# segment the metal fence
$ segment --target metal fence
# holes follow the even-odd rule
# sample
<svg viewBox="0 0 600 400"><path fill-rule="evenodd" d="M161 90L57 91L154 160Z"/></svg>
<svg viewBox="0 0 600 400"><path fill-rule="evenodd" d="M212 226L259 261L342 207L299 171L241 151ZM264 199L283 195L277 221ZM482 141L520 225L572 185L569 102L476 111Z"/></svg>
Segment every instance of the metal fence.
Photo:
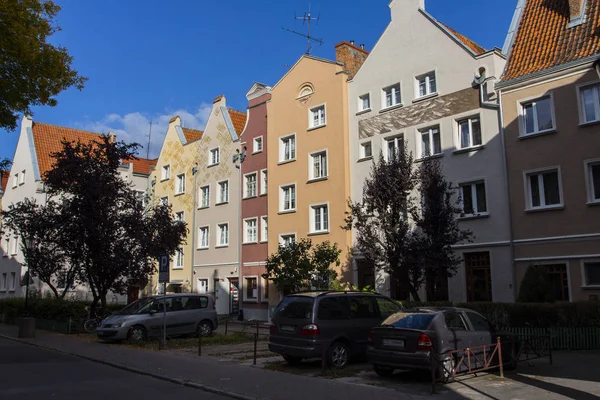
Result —
<svg viewBox="0 0 600 400"><path fill-rule="evenodd" d="M577 328L565 327L543 328L520 328L510 327L502 329L522 337L535 336L539 337L550 334L551 338L551 346L552 350L600 350L600 327L589 327Z"/></svg>

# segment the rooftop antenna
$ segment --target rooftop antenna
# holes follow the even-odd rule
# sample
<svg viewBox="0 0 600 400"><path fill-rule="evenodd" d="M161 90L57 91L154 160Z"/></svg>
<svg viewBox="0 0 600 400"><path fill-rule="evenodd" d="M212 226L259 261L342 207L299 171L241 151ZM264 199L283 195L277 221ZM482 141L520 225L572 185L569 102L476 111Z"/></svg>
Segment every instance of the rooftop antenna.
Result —
<svg viewBox="0 0 600 400"><path fill-rule="evenodd" d="M150 151L151 136L152 126L152 121L150 121L149 128L148 142L146 155L146 159L149 159Z"/></svg>
<svg viewBox="0 0 600 400"><path fill-rule="evenodd" d="M312 46L312 40L320 45L324 44L322 39L311 36L311 25L312 21L316 21L317 25L320 18L320 13L317 17L313 17L310 10L310 2L309 4L309 8L308 12L306 12L301 16L295 16L295 20L302 20L303 24L307 24L307 34L302 33L282 27L282 29L287 31L298 35L307 38L307 49L305 54L309 56Z"/></svg>

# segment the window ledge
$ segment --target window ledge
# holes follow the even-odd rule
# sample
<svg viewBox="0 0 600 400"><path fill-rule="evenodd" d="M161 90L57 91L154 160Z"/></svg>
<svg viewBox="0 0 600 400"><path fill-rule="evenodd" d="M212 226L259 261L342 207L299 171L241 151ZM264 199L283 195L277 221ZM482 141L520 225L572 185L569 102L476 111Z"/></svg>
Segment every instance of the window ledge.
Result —
<svg viewBox="0 0 600 400"><path fill-rule="evenodd" d="M297 211L294 209L292 210L286 210L280 211L279 210L278 215L294 213Z"/></svg>
<svg viewBox="0 0 600 400"><path fill-rule="evenodd" d="M0 289L0 293L4 293L8 291L5 289Z"/></svg>
<svg viewBox="0 0 600 400"><path fill-rule="evenodd" d="M258 244L258 242L256 241L252 241L250 242L243 242L242 245L251 245Z"/></svg>
<svg viewBox="0 0 600 400"><path fill-rule="evenodd" d="M326 123L324 124L312 127L307 128L307 132L310 131L316 130L322 128L326 127L327 125Z"/></svg>
<svg viewBox="0 0 600 400"><path fill-rule="evenodd" d="M596 201L587 202L586 204L589 206L600 206L600 200L594 200Z"/></svg>
<svg viewBox="0 0 600 400"><path fill-rule="evenodd" d="M224 244L226 245L218 245L214 247L217 249L221 248L225 248L229 247L229 244Z"/></svg>
<svg viewBox="0 0 600 400"><path fill-rule="evenodd" d="M197 250L207 250L210 248L208 247L197 247L196 251Z"/></svg>
<svg viewBox="0 0 600 400"><path fill-rule="evenodd" d="M383 113L396 109L403 107L403 105L404 104L400 103L392 106L390 106L380 109L379 113Z"/></svg>
<svg viewBox="0 0 600 400"><path fill-rule="evenodd" d="M582 289L587 290L600 290L600 285L582 285L581 288Z"/></svg>
<svg viewBox="0 0 600 400"><path fill-rule="evenodd" d="M550 130L543 131L527 134L523 135L519 135L518 139L520 140L524 140L540 136L548 135L549 134L553 134L557 132L557 130L556 129L552 129Z"/></svg>
<svg viewBox="0 0 600 400"><path fill-rule="evenodd" d="M258 197L257 195L253 195L251 196L247 196L243 197L243 200L252 199Z"/></svg>
<svg viewBox="0 0 600 400"><path fill-rule="evenodd" d="M490 214L487 212L483 213L473 214L470 215L460 216L458 219L462 221L467 220L471 220L480 219L489 218Z"/></svg>
<svg viewBox="0 0 600 400"><path fill-rule="evenodd" d="M530 213L535 212L539 212L556 210L560 210L564 209L564 205L560 204L562 205L556 205L540 207L526 209L525 212Z"/></svg>
<svg viewBox="0 0 600 400"><path fill-rule="evenodd" d="M250 154L255 155L263 152L263 150L258 150L260 151L254 151Z"/></svg>
<svg viewBox="0 0 600 400"><path fill-rule="evenodd" d="M25 183L26 182L23 182L19 183L19 186L23 186Z"/></svg>
<svg viewBox="0 0 600 400"><path fill-rule="evenodd" d="M208 168L214 167L219 165L219 163L214 163L216 164L208 164L207 167Z"/></svg>
<svg viewBox="0 0 600 400"><path fill-rule="evenodd" d="M210 208L210 206L200 206L199 205L198 210L202 210Z"/></svg>
<svg viewBox="0 0 600 400"><path fill-rule="evenodd" d="M362 110L361 110L356 113L355 115L357 116L371 112L373 110L370 108Z"/></svg>
<svg viewBox="0 0 600 400"><path fill-rule="evenodd" d="M439 95L438 92L434 92L436 93L431 93L427 95L416 98L413 100L412 101L413 104L416 103L429 99L436 97Z"/></svg>
<svg viewBox="0 0 600 400"><path fill-rule="evenodd" d="M592 126L595 125L600 124L600 120L596 120L594 121L582 122L577 126L582 127Z"/></svg>
<svg viewBox="0 0 600 400"><path fill-rule="evenodd" d="M259 194L259 197L263 197L268 195L267 194L266 192L264 193Z"/></svg>
<svg viewBox="0 0 600 400"><path fill-rule="evenodd" d="M258 303L258 299L245 299L244 298L243 303L256 304Z"/></svg>
<svg viewBox="0 0 600 400"><path fill-rule="evenodd" d="M268 304L269 300L267 299L265 299L260 302L263 304Z"/></svg>
<svg viewBox="0 0 600 400"><path fill-rule="evenodd" d="M295 158L293 159L281 161L279 161L277 165L281 165L286 164L293 162L297 161L296 160Z"/></svg>
<svg viewBox="0 0 600 400"><path fill-rule="evenodd" d="M268 241L266 240L262 240L258 243L263 244L268 243Z"/></svg>
<svg viewBox="0 0 600 400"><path fill-rule="evenodd" d="M374 159L373 158L373 156L369 156L367 157L363 157L358 159L357 162L362 162L370 160Z"/></svg>
<svg viewBox="0 0 600 400"><path fill-rule="evenodd" d="M454 151L453 150L453 154L460 154L474 152L485 148L485 145L476 145L478 146L473 146L471 147L458 149Z"/></svg>
<svg viewBox="0 0 600 400"><path fill-rule="evenodd" d="M417 162L422 162L428 159L433 159L442 158L444 155L444 153L438 153L440 154L435 154L427 157L423 157L418 159L415 159L414 162L419 163Z"/></svg>
<svg viewBox="0 0 600 400"><path fill-rule="evenodd" d="M174 197L177 197L185 194L185 192L181 192L180 193L176 193L175 192Z"/></svg>
<svg viewBox="0 0 600 400"><path fill-rule="evenodd" d="M185 268L182 266L180 267L172 267L172 270L182 270Z"/></svg>
<svg viewBox="0 0 600 400"><path fill-rule="evenodd" d="M324 181L328 179L328 176L324 176L326 177L315 178L313 179L309 179L306 183L308 184L317 182Z"/></svg>
<svg viewBox="0 0 600 400"><path fill-rule="evenodd" d="M8 292L10 293L14 293L15 291L15 289L9 289Z"/></svg>
<svg viewBox="0 0 600 400"><path fill-rule="evenodd" d="M306 235L308 236L316 236L329 234L330 232L328 229L327 231L311 232Z"/></svg>
<svg viewBox="0 0 600 400"><path fill-rule="evenodd" d="M167 181L171 179L169 178L162 178L160 181L161 183Z"/></svg>
<svg viewBox="0 0 600 400"><path fill-rule="evenodd" d="M223 202L215 203L215 206L219 206L228 204L229 202L230 201L227 201Z"/></svg>

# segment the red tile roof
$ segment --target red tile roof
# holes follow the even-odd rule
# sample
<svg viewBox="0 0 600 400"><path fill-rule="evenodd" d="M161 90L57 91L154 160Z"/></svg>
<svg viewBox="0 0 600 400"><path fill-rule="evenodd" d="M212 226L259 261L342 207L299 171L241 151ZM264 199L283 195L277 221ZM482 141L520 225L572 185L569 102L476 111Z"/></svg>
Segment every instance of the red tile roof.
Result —
<svg viewBox="0 0 600 400"><path fill-rule="evenodd" d="M157 159L138 158L137 160L135 159L124 161L125 164L132 163L133 165L133 169L134 173L149 175L154 166L157 164Z"/></svg>
<svg viewBox="0 0 600 400"><path fill-rule="evenodd" d="M203 131L194 129L186 128L181 127L184 134L187 143L188 143L192 142L201 138L203 134Z"/></svg>
<svg viewBox="0 0 600 400"><path fill-rule="evenodd" d="M0 170L0 187L2 191L5 191L9 178L9 174L10 172L6 170Z"/></svg>
<svg viewBox="0 0 600 400"><path fill-rule="evenodd" d="M588 0L585 13L586 19L582 24L569 28L568 25L570 21L569 0L527 0L520 21L509 58L502 80L508 81L556 66L598 54L600 50L600 42L599 29L600 17L599 6L600 0Z"/></svg>
<svg viewBox="0 0 600 400"><path fill-rule="evenodd" d="M240 136L245 126L247 115L246 113L231 109L228 109L229 114L233 124L235 130L238 136Z"/></svg>
<svg viewBox="0 0 600 400"><path fill-rule="evenodd" d="M487 50L473 41L446 25L442 23L443 26L449 31L466 46L479 55L485 53Z"/></svg>

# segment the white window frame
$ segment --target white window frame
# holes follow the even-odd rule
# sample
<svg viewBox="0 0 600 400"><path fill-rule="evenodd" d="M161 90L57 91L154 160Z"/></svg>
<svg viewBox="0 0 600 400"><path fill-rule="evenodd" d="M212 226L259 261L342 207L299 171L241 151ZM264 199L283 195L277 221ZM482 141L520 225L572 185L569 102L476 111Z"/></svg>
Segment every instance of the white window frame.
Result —
<svg viewBox="0 0 600 400"><path fill-rule="evenodd" d="M462 150L478 148L484 145L484 141L482 125L482 120L480 114L473 115L457 118L455 121L457 145L456 146L457 149ZM465 147L462 146L462 138L461 123L467 122L469 129L469 139L470 145ZM473 127L473 120L478 120L480 129L481 143L479 144L474 144Z"/></svg>
<svg viewBox="0 0 600 400"><path fill-rule="evenodd" d="M437 70L433 70L426 73L415 76L415 99L425 98L429 96L435 96L438 92L439 83L437 77ZM422 95L420 93L420 82L422 78L425 78L426 93ZM431 90L431 76L433 75L435 83L435 91Z"/></svg>
<svg viewBox="0 0 600 400"><path fill-rule="evenodd" d="M382 146L386 161L391 161L388 145L390 142L394 142L394 148L401 152L404 150L404 135L402 134L397 134L389 136L383 138ZM403 144L400 147L399 144Z"/></svg>
<svg viewBox="0 0 600 400"><path fill-rule="evenodd" d="M367 112L371 110L372 108L371 101L371 97L370 93L365 93L365 94L358 96L358 107L357 107L359 112ZM368 107L364 107L364 99L366 99L368 104Z"/></svg>
<svg viewBox="0 0 600 400"><path fill-rule="evenodd" d="M224 180L217 183L217 187L218 189L216 194L217 196L216 200L215 205L227 204L229 201L229 180ZM223 190L222 184L225 183L226 185L226 191L225 200L223 201L222 202L223 196L222 194Z"/></svg>
<svg viewBox="0 0 600 400"><path fill-rule="evenodd" d="M587 281L587 276L585 266L585 264L596 263L600 263L600 259L598 258L592 258L588 259L583 259L580 261L581 271L581 275L582 287L585 288L600 288L600 284L589 284Z"/></svg>
<svg viewBox="0 0 600 400"><path fill-rule="evenodd" d="M258 303L259 299L260 288L259 283L259 276L255 275L249 275L243 277L243 301L245 302L249 302ZM251 298L247 298L247 280L250 279L255 279L256 281L256 296Z"/></svg>
<svg viewBox="0 0 600 400"><path fill-rule="evenodd" d="M184 268L184 262L185 264L184 257L185 255L184 251L184 247L180 246L176 251L175 257L175 261L172 268L174 270L180 270ZM181 263L178 262L181 261Z"/></svg>
<svg viewBox="0 0 600 400"><path fill-rule="evenodd" d="M267 194L268 186L268 175L266 167L265 169L260 170L260 195L265 195Z"/></svg>
<svg viewBox="0 0 600 400"><path fill-rule="evenodd" d="M209 185L205 185L199 188L199 196L198 207L199 209L206 208L210 207L210 193L211 195L210 183ZM206 196L205 197L203 189L207 189L208 191ZM204 205L204 201L206 198L206 205Z"/></svg>
<svg viewBox="0 0 600 400"><path fill-rule="evenodd" d="M147 207L146 206L146 192L141 190L136 190L136 197L137 199L140 203L143 208Z"/></svg>
<svg viewBox="0 0 600 400"><path fill-rule="evenodd" d="M283 213L296 211L297 205L297 187L296 183L289 183L291 184L280 185L279 190L279 212ZM294 207L291 207L291 195L290 198L290 208L286 209L284 208L285 204L285 190L294 187Z"/></svg>
<svg viewBox="0 0 600 400"><path fill-rule="evenodd" d="M161 169L161 181L164 181L170 179L171 175L170 163L165 165L163 165Z"/></svg>
<svg viewBox="0 0 600 400"><path fill-rule="evenodd" d="M7 291L8 290L9 292L13 292L16 290L17 280L17 276L16 272L10 272L10 279L8 287Z"/></svg>
<svg viewBox="0 0 600 400"><path fill-rule="evenodd" d="M309 226L309 234L321 234L330 232L330 206L328 201L323 203L311 204L309 207L309 219L310 217ZM317 230L316 227L316 212L318 208L326 208L327 212L327 219L321 218L321 229ZM323 225L327 225L327 229L323 229Z"/></svg>
<svg viewBox="0 0 600 400"><path fill-rule="evenodd" d="M256 171L252 172L244 175L244 182L243 193L244 199L249 198L253 198L258 196L258 175ZM254 193L250 193L248 189L249 178L250 176L254 176Z"/></svg>
<svg viewBox="0 0 600 400"><path fill-rule="evenodd" d="M421 159L429 157L434 157L438 156L443 155L443 147L441 125L433 125L425 127L417 129L417 135L420 150L419 157ZM433 153L434 146L433 139L433 130L437 128L440 142L440 153ZM427 155L424 153L422 135L427 132L429 136L429 143L430 149L429 149L431 153Z"/></svg>
<svg viewBox="0 0 600 400"><path fill-rule="evenodd" d="M269 299L265 297L266 291L265 289L267 289L269 284L269 281L263 277L261 275L260 280L260 284L261 302L266 303L268 303Z"/></svg>
<svg viewBox="0 0 600 400"><path fill-rule="evenodd" d="M560 165L546 167L523 171L524 185L526 199L525 199L526 211L549 210L554 209L559 209L564 207L564 198L562 182L562 174ZM529 179L530 175L542 175L546 172L552 172L557 170L558 174L558 182L560 202L559 204L549 205L541 205L537 207L533 207L533 201ZM545 204L543 181L538 179L540 193L540 203Z"/></svg>
<svg viewBox="0 0 600 400"><path fill-rule="evenodd" d="M285 243L285 239L283 238L293 237L293 241L295 242L297 237L297 234L294 232L290 232L292 233L283 233L279 235L279 243L280 245L284 245Z"/></svg>
<svg viewBox="0 0 600 400"><path fill-rule="evenodd" d="M217 246L216 244L215 248L229 247L229 223L227 222L217 223L217 228L216 232L217 236L217 242L216 240ZM221 233L222 227L226 227L227 233L227 238L226 236L227 241L226 243L222 243L221 238Z"/></svg>
<svg viewBox="0 0 600 400"><path fill-rule="evenodd" d="M595 188L593 184L592 166L596 165L600 165L600 157L595 159L584 160L584 174L586 182L587 196L588 200L588 204L600 204L600 198L596 199L594 198L594 194Z"/></svg>
<svg viewBox="0 0 600 400"><path fill-rule="evenodd" d="M323 127L327 125L327 118L326 103L322 103L309 108L309 112L308 114L309 120L308 129L314 129ZM316 113L317 115L321 109L323 113L318 117L319 121L315 124L314 118Z"/></svg>
<svg viewBox="0 0 600 400"><path fill-rule="evenodd" d="M263 150L264 144L263 139L263 135L253 138L253 154L261 153Z"/></svg>
<svg viewBox="0 0 600 400"><path fill-rule="evenodd" d="M296 160L297 151L296 134L292 133L279 138L279 162L281 163L290 162ZM289 139L293 139L293 158L290 153L290 158L285 158L285 142Z"/></svg>
<svg viewBox="0 0 600 400"><path fill-rule="evenodd" d="M260 217L260 236L261 234L260 241L262 243L264 243L268 241L268 217L269 216L265 215Z"/></svg>
<svg viewBox="0 0 600 400"><path fill-rule="evenodd" d="M259 228L258 225L258 218L256 217L250 217L252 218L248 218L244 219L243 230L244 228L243 235L243 243L246 244L253 244L258 243ZM251 238L248 231L249 231L250 226L249 225L250 222L254 222L254 238Z"/></svg>
<svg viewBox="0 0 600 400"><path fill-rule="evenodd" d="M210 246L210 227L207 225L203 226L199 226L198 229L198 238L197 249L208 249ZM200 232L204 230L206 230L206 236L205 234L206 241L205 245L202 242L202 236Z"/></svg>
<svg viewBox="0 0 600 400"><path fill-rule="evenodd" d="M397 82L397 83L381 88L381 110L384 110L402 105L402 87L401 82ZM391 94L393 104L387 106L387 97L388 91L389 89ZM396 102L393 101L396 100Z"/></svg>
<svg viewBox="0 0 600 400"><path fill-rule="evenodd" d="M183 174L177 174L176 177L176 195L185 193L185 173L181 173Z"/></svg>
<svg viewBox="0 0 600 400"><path fill-rule="evenodd" d="M594 124L595 123L600 122L600 95L599 90L594 91L594 106L596 117L594 120L586 121L585 109L585 105L583 99L583 90L594 86L598 86L600 90L600 81L591 81L593 82L588 82L577 85L577 97L578 101L579 117L580 125Z"/></svg>
<svg viewBox="0 0 600 400"><path fill-rule="evenodd" d="M210 279L207 277L200 277L196 278L196 284L197 284L196 288L196 292L200 294L206 294L210 293L210 289L209 287L210 283ZM205 288L205 292L201 292L200 289L199 281L205 281L206 283Z"/></svg>
<svg viewBox="0 0 600 400"><path fill-rule="evenodd" d="M12 187L15 188L18 186L19 177L19 173L15 173L13 176L13 183Z"/></svg>
<svg viewBox="0 0 600 400"><path fill-rule="evenodd" d="M175 221L179 221L184 222L185 220L185 215L184 211L177 211L179 212L175 212L175 216L174 219ZM179 215L181 215L181 219L180 220Z"/></svg>
<svg viewBox="0 0 600 400"><path fill-rule="evenodd" d="M216 147L209 150L208 165L209 167L212 166L218 165L220 162L220 147ZM214 158L213 155L216 154L216 162L214 162Z"/></svg>
<svg viewBox="0 0 600 400"><path fill-rule="evenodd" d="M323 180L328 178L329 174L329 164L328 149L323 149L308 154L308 171L309 181L318 180ZM323 155L324 153L325 159L325 174L321 176L315 176L314 172L314 167L315 157ZM321 170L323 167L321 164Z"/></svg>
<svg viewBox="0 0 600 400"><path fill-rule="evenodd" d="M19 176L19 185L23 185L25 182L25 176L26 170L22 170Z"/></svg>
<svg viewBox="0 0 600 400"><path fill-rule="evenodd" d="M373 157L373 145L371 140L370 140L359 143L359 160L369 159ZM366 151L365 150L367 146L367 144L370 149L370 155L366 155Z"/></svg>
<svg viewBox="0 0 600 400"><path fill-rule="evenodd" d="M540 95L518 100L519 133L519 137L530 137L542 134L554 132L556 131L556 121L555 116L553 92L551 90L550 92ZM547 97L550 99L550 109L552 124L552 128L543 130L539 130L537 127L539 123L537 119L537 112L534 121L534 132L526 133L525 107L529 104L534 103ZM534 108L535 110L535 103Z"/></svg>
<svg viewBox="0 0 600 400"><path fill-rule="evenodd" d="M168 205L169 203L169 198L168 196L165 196L161 197L159 201L164 205Z"/></svg>
<svg viewBox="0 0 600 400"><path fill-rule="evenodd" d="M457 182L460 196L460 207L462 211L461 217L470 218L468 217L486 216L490 216L489 199L487 180L485 177L470 179L466 181ZM486 204L485 203L486 211L480 211L477 208L477 201L476 184L480 183L484 183L484 188ZM469 185L473 202L473 214L466 213L464 209L464 200L463 187Z"/></svg>

